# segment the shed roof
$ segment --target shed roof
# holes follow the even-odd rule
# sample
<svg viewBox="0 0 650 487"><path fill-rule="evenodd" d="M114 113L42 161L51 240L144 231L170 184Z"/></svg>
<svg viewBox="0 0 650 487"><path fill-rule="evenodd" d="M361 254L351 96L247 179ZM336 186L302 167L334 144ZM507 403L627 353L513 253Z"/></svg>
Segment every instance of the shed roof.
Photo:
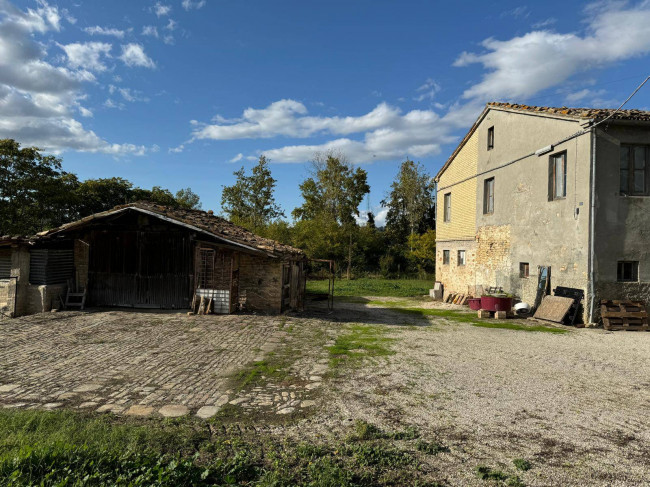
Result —
<svg viewBox="0 0 650 487"><path fill-rule="evenodd" d="M83 226L91 222L119 213L132 210L152 215L173 223L189 227L212 236L227 243L255 252L260 252L276 258L304 258L305 254L302 250L288 245L282 244L274 240L262 237L240 226L234 224L225 219L205 211L173 208L148 202L137 202L118 206L110 210L94 214L56 228L42 232L31 238L32 241L43 239ZM6 237L0 237L0 242L4 241Z"/></svg>

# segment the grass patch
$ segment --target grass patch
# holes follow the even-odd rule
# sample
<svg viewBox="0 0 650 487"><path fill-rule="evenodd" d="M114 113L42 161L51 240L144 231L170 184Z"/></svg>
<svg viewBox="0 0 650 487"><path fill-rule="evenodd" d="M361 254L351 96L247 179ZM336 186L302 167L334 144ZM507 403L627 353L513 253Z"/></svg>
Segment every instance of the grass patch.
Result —
<svg viewBox="0 0 650 487"><path fill-rule="evenodd" d="M330 366L335 367L344 362L349 363L356 363L364 359L374 358L392 355L396 353L389 348L389 344L396 339L384 336L387 332L383 327L367 325L362 325L356 324L348 327L346 332L338 336L333 346L328 347L330 358Z"/></svg>
<svg viewBox="0 0 650 487"><path fill-rule="evenodd" d="M421 452L425 453L429 455L436 455L442 452L450 452L449 448L446 447L437 443L428 442L423 440L419 440L416 444L416 449Z"/></svg>
<svg viewBox="0 0 650 487"><path fill-rule="evenodd" d="M408 302L402 303L395 301L387 301L371 300L366 304L381 306L393 311L423 317L436 317L469 324L477 327L505 329L530 332L537 332L557 334L562 334L569 333L569 330L541 325L526 325L518 323L510 323L506 321L489 320L481 320L477 318L475 313L470 313L461 311L441 309L433 309L412 307Z"/></svg>
<svg viewBox="0 0 650 487"><path fill-rule="evenodd" d="M379 438L379 429L366 427L354 441L327 440L300 442L217 422L210 429L206 422L190 418L167 420L159 418L128 418L109 415L94 415L70 411L0 411L0 485L19 487L36 485L79 486L170 486L254 485L259 487L308 486L331 486L436 485L434 478L420 468L415 452L404 450L392 444L390 439Z"/></svg>
<svg viewBox="0 0 650 487"><path fill-rule="evenodd" d="M373 296L404 297L419 296L428 294L434 283L435 278L422 280L414 279L385 279L377 278L341 279L335 281L335 288L334 292L335 296ZM328 280L315 280L307 282L307 292L318 293L328 293Z"/></svg>
<svg viewBox="0 0 650 487"><path fill-rule="evenodd" d="M527 471L531 469L532 467L531 463L528 460L520 458L513 459L513 463L516 469L523 471Z"/></svg>
<svg viewBox="0 0 650 487"><path fill-rule="evenodd" d="M249 366L237 372L234 377L238 390L242 390L251 387L257 386L271 380L278 382L285 380L288 376L288 371L289 363L271 351L264 360L260 361L254 362Z"/></svg>
<svg viewBox="0 0 650 487"><path fill-rule="evenodd" d="M505 473L500 470L496 469L483 465L476 466L475 472L478 478L482 480L486 480L505 481L509 476Z"/></svg>

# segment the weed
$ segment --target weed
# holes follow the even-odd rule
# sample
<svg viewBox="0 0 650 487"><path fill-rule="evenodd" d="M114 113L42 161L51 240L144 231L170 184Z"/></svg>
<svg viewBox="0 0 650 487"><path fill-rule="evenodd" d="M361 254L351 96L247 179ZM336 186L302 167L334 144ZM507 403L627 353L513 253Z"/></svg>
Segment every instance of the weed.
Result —
<svg viewBox="0 0 650 487"><path fill-rule="evenodd" d="M531 463L528 460L520 458L517 458L513 460L513 462L514 466L519 470L523 471L527 471L531 469L532 467Z"/></svg>
<svg viewBox="0 0 650 487"><path fill-rule="evenodd" d="M385 438L386 436L381 429L374 425L362 420L356 420L354 428L354 433L350 435L349 439L354 441L355 440L359 441L376 439Z"/></svg>
<svg viewBox="0 0 650 487"><path fill-rule="evenodd" d="M248 387L258 385L269 379L280 381L284 380L288 374L288 363L284 360L271 351L264 360L255 362L248 367L243 369L236 373L234 377L237 382L238 389L242 390Z"/></svg>
<svg viewBox="0 0 650 487"><path fill-rule="evenodd" d="M394 468L411 464L414 460L412 456L405 452L394 448L385 446L381 444L377 445L370 445L365 443L348 446L344 449L344 453L349 456L353 457L356 464L364 466L373 466L373 465L390 468Z"/></svg>
<svg viewBox="0 0 650 487"><path fill-rule="evenodd" d="M420 436L419 430L416 427L410 426L405 429L401 431L394 433L390 435L391 438L397 440L411 440L419 438Z"/></svg>
<svg viewBox="0 0 650 487"><path fill-rule="evenodd" d="M419 440L416 444L416 449L421 452L425 453L429 455L435 455L442 452L450 452L449 448L441 445L437 443L433 443L422 440Z"/></svg>
<svg viewBox="0 0 650 487"><path fill-rule="evenodd" d="M499 470L493 469L484 465L480 465L476 467L475 471L478 477L483 480L489 480L504 481L508 479L508 475L503 472Z"/></svg>
<svg viewBox="0 0 650 487"><path fill-rule="evenodd" d="M525 484L516 476L511 476L507 479L506 483L506 487L525 487Z"/></svg>

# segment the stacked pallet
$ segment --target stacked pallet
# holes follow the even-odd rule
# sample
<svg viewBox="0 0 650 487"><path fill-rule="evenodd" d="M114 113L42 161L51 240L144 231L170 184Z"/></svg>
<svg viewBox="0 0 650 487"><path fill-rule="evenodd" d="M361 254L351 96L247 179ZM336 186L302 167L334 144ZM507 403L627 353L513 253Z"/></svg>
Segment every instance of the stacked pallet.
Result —
<svg viewBox="0 0 650 487"><path fill-rule="evenodd" d="M447 303L462 305L466 305L468 301L473 296L466 294L454 293L450 293L445 300L446 304Z"/></svg>
<svg viewBox="0 0 650 487"><path fill-rule="evenodd" d="M648 322L648 316L645 305L641 302L620 300L601 300L601 315L605 330L611 330L648 331L649 327Z"/></svg>

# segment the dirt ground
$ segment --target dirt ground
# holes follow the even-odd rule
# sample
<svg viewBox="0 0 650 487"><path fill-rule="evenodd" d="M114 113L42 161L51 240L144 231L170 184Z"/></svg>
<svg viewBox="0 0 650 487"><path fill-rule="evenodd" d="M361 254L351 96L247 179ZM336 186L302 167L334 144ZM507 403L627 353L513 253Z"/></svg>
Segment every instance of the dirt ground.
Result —
<svg viewBox="0 0 650 487"><path fill-rule="evenodd" d="M515 476L526 486L627 486L650 485L650 333L608 332L601 329L569 329L565 334L479 327L447 317L410 314L386 308L396 303L435 310L435 304L380 297L385 303L373 304L369 300L338 302L334 313L317 306L302 314L283 318L256 316L186 318L155 315L156 325L147 324L151 317L129 322L111 313L98 322L96 329L112 326L115 334L94 336L76 313L59 316L56 327L35 317L0 323L0 403L15 407L39 407L38 397L27 404L15 394L22 388L37 396L38 388L27 389L29 381L18 373L30 369L25 363L48 363L28 376L34 383L55 384L46 401L68 407L66 400L53 397L56 391L84 390L84 385L97 383L93 377L83 377L83 367L73 353L91 345L108 351L130 325L133 357L120 356L120 363L146 364L148 358L161 364L175 346L186 352L175 354L177 366L166 365L164 373L187 378L201 376L186 393L195 401L187 404L192 415L204 404L219 409L223 419L231 415L239 422L270 427L271 433L311 441L345 438L356 421L361 420L390 432L416 428L420 437L444 446L442 451L428 457L420 467L428 479L444 485L507 485L478 478L475 468L483 466ZM349 350L350 360L333 360L333 347L359 328L381 336L387 352L363 359L367 349ZM164 392L160 381L126 387L129 377L142 378L123 369L116 391L146 392L151 402ZM213 361L225 353L230 373L239 368L245 374L217 374L209 381L203 358L207 352ZM66 328L71 336L65 352L52 350L57 334ZM532 468L525 471L515 469L513 459L526 459ZM228 348L237 347L239 332L243 338L237 352L228 356ZM225 393L228 398L217 405L209 401ZM190 360L181 360L187 353L187 346L195 353ZM125 408L138 397L128 392ZM218 333L224 333L228 343L218 343ZM113 389L106 392L86 391L102 398ZM170 398L182 404L183 396Z"/></svg>

